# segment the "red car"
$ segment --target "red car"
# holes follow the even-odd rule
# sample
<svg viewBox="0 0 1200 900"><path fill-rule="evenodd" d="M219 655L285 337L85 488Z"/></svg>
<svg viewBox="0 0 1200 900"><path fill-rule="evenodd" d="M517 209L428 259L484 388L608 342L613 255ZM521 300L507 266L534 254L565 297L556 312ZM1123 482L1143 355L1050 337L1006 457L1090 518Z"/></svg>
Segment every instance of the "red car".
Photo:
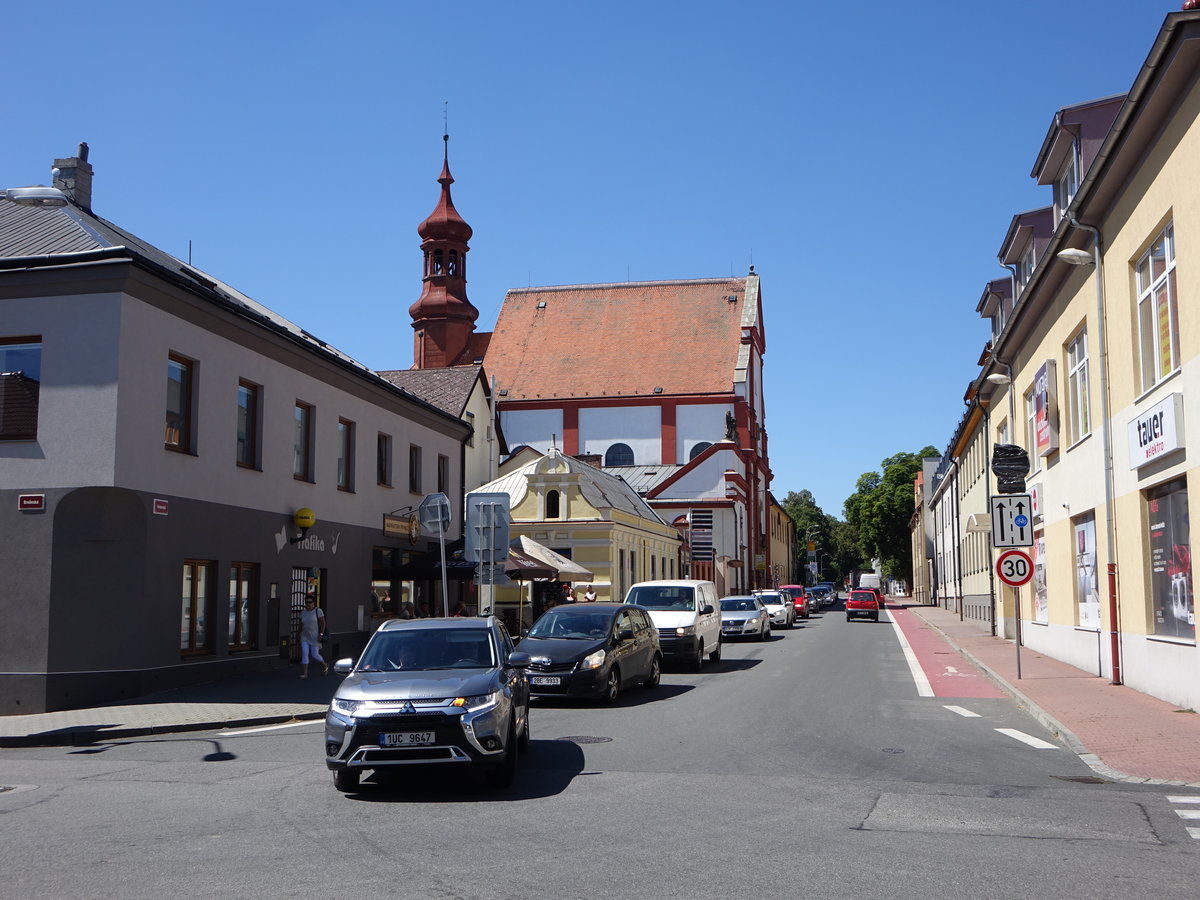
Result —
<svg viewBox="0 0 1200 900"><path fill-rule="evenodd" d="M845 607L847 622L856 617L865 617L877 622L879 621L879 611L882 605L876 592L868 588L861 588L850 591L845 602Z"/></svg>
<svg viewBox="0 0 1200 900"><path fill-rule="evenodd" d="M777 589L781 594L785 594L790 598L794 608L796 617L801 618L808 619L810 615L809 603L805 587L800 585L783 585Z"/></svg>

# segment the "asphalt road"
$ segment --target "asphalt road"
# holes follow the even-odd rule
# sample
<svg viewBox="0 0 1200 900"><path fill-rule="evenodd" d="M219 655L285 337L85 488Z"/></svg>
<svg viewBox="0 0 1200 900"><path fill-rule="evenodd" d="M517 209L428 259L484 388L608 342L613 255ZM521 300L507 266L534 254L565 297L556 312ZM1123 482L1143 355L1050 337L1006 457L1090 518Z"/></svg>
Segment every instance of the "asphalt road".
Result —
<svg viewBox="0 0 1200 900"><path fill-rule="evenodd" d="M1196 896L1200 877L1200 846L1174 808L1171 789L1104 783L1008 699L920 697L891 625L847 621L835 610L761 643L728 644L722 661L695 674L668 670L659 690L629 689L612 708L573 702L535 702L533 740L514 789L493 794L452 773L428 773L347 796L335 791L323 763L318 722L226 733L166 735L85 747L0 750L0 801L6 850L0 856L0 896L207 897L633 898L944 898Z"/></svg>

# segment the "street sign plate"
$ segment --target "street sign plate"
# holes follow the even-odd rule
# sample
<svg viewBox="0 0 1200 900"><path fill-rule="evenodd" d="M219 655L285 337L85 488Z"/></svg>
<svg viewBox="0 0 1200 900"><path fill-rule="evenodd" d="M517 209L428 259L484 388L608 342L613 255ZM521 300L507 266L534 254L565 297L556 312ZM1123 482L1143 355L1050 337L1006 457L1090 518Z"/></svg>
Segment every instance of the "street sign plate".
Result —
<svg viewBox="0 0 1200 900"><path fill-rule="evenodd" d="M1030 555L1019 549L1010 549L1001 554L997 559L996 566L997 576L1006 584L1013 587L1019 587L1031 580L1033 573L1033 563Z"/></svg>
<svg viewBox="0 0 1200 900"><path fill-rule="evenodd" d="M992 542L994 547L1027 547L1033 545L1032 507L1032 497L1028 494L1006 494L991 497L991 524Z"/></svg>
<svg viewBox="0 0 1200 900"><path fill-rule="evenodd" d="M465 536L464 558L469 561L502 564L507 559L510 536L510 495L504 492L476 492L467 495L467 526Z"/></svg>
<svg viewBox="0 0 1200 900"><path fill-rule="evenodd" d="M436 493L425 496L418 510L421 525L435 535L440 535L448 531L451 519L451 509L448 497L443 493Z"/></svg>

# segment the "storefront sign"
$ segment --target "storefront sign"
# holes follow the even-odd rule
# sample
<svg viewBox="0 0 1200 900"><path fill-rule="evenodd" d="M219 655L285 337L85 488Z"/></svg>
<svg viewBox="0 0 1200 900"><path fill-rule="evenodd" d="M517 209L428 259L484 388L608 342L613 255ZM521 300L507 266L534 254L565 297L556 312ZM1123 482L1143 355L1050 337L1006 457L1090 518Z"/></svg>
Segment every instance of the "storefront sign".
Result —
<svg viewBox="0 0 1200 900"><path fill-rule="evenodd" d="M45 511L45 494L23 494L18 496L18 509L21 511Z"/></svg>
<svg viewBox="0 0 1200 900"><path fill-rule="evenodd" d="M1136 469L1160 457L1182 448L1184 444L1183 413L1183 397L1181 393L1174 393L1130 422L1128 428L1130 467Z"/></svg>
<svg viewBox="0 0 1200 900"><path fill-rule="evenodd" d="M1035 382L1033 397L1035 413L1036 442L1038 455L1044 457L1059 450L1057 392L1056 365L1055 360L1047 360L1038 371Z"/></svg>
<svg viewBox="0 0 1200 900"><path fill-rule="evenodd" d="M407 538L411 544L416 544L420 535L420 525L418 516L414 513L407 516L396 516L384 513L383 520L383 532L386 536L393 537Z"/></svg>
<svg viewBox="0 0 1200 900"><path fill-rule="evenodd" d="M169 515L169 500L157 498L153 500L153 514L166 516Z"/></svg>

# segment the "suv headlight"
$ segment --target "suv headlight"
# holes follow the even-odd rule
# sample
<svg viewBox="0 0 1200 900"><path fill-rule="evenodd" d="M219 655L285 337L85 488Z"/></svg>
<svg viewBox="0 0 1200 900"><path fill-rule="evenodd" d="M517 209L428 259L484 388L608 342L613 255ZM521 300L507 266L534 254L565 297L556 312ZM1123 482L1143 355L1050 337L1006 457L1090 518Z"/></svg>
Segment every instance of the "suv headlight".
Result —
<svg viewBox="0 0 1200 900"><path fill-rule="evenodd" d="M584 658L580 663L580 670L583 671L599 668L603 665L606 658L606 651L602 648Z"/></svg>
<svg viewBox="0 0 1200 900"><path fill-rule="evenodd" d="M451 705L457 708L461 708L468 712L477 712L495 706L499 703L501 696L501 692L497 691L488 694L468 697L460 697L456 698Z"/></svg>
<svg viewBox="0 0 1200 900"><path fill-rule="evenodd" d="M695 626L684 626L676 628L676 635L680 637L695 635Z"/></svg>
<svg viewBox="0 0 1200 900"><path fill-rule="evenodd" d="M335 712L352 717L362 705L362 701L344 699L335 697L331 702L331 709Z"/></svg>

